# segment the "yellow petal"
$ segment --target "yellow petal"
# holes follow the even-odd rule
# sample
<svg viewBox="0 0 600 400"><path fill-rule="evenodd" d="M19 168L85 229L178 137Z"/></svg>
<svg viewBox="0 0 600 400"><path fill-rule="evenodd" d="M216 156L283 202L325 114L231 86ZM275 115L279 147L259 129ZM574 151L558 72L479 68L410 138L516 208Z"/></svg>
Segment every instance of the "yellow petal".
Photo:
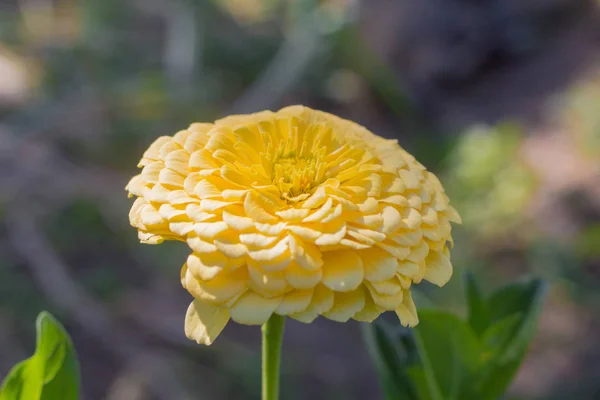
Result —
<svg viewBox="0 0 600 400"><path fill-rule="evenodd" d="M382 313L382 309L375 304L369 293L365 293L365 304L362 310L354 314L353 319L363 322L369 322L369 323L373 321Z"/></svg>
<svg viewBox="0 0 600 400"><path fill-rule="evenodd" d="M372 298L375 304L380 307L386 310L392 310L396 309L402 305L404 300L404 293L408 293L400 290L395 293L391 294L382 294L376 291L370 283L367 283L367 287Z"/></svg>
<svg viewBox="0 0 600 400"><path fill-rule="evenodd" d="M281 315L287 315L301 312L306 310L311 302L313 294L313 289L307 290L295 290L285 295L282 301L276 310L277 313Z"/></svg>
<svg viewBox="0 0 600 400"><path fill-rule="evenodd" d="M403 302L395 311L400 320L401 324L404 326L413 327L417 325L419 321L417 311L411 295L410 291L406 291L404 294Z"/></svg>
<svg viewBox="0 0 600 400"><path fill-rule="evenodd" d="M228 225L223 221L219 221L215 222L198 222L194 224L194 230L198 236L204 239L209 239L213 238L222 232L228 229Z"/></svg>
<svg viewBox="0 0 600 400"><path fill-rule="evenodd" d="M334 303L332 309L322 314L329 319L340 322L346 322L365 307L365 295L363 286L352 291L346 292L334 292Z"/></svg>
<svg viewBox="0 0 600 400"><path fill-rule="evenodd" d="M237 230L239 232L245 231L254 227L254 221L250 218L236 215L232 214L227 211L223 211L222 215L223 219L231 229Z"/></svg>
<svg viewBox="0 0 600 400"><path fill-rule="evenodd" d="M346 251L334 251L323 253L323 277L322 281L324 285L335 291L346 292L356 289L362 282L364 275L363 263L362 260L355 251L350 250Z"/></svg>
<svg viewBox="0 0 600 400"><path fill-rule="evenodd" d="M386 233L384 234L389 234L397 230L400 226L402 222L402 218L400 212L395 208L390 206L386 206L382 212L383 223L381 227L381 232Z"/></svg>
<svg viewBox="0 0 600 400"><path fill-rule="evenodd" d="M291 286L297 289L309 289L314 287L321 281L323 274L322 269L312 270L307 270L297 265L295 262L291 262L284 270L286 279Z"/></svg>
<svg viewBox="0 0 600 400"><path fill-rule="evenodd" d="M264 223L277 221L277 218L266 210L264 206L264 199L261 199L253 190L246 195L244 203L244 208L247 215L255 221Z"/></svg>
<svg viewBox="0 0 600 400"><path fill-rule="evenodd" d="M425 259L429 253L429 248L426 242L422 241L419 245L410 249L410 253L407 258L407 259L416 263L419 263Z"/></svg>
<svg viewBox="0 0 600 400"><path fill-rule="evenodd" d="M258 262L274 260L282 256L288 252L288 238L283 238L274 246L269 248L257 250L251 250L247 252L250 258Z"/></svg>
<svg viewBox="0 0 600 400"><path fill-rule="evenodd" d="M197 342L198 344L211 345L225 327L230 318L228 309L224 307L219 307L208 304L199 300L194 300L188 308L185 319L185 333L188 338Z"/></svg>
<svg viewBox="0 0 600 400"><path fill-rule="evenodd" d="M191 254L187 260L187 266L191 274L197 279L208 281L214 278L227 264L227 259L223 254L217 252L215 253L198 255L200 254Z"/></svg>
<svg viewBox="0 0 600 400"><path fill-rule="evenodd" d="M231 318L238 323L249 325L261 325L267 322L267 321L282 301L282 297L266 298L252 291L248 291L240 297L230 309Z"/></svg>
<svg viewBox="0 0 600 400"><path fill-rule="evenodd" d="M254 288L258 289L259 292L267 294L271 297L274 295L282 295L287 287L287 283L283 271L269 272L263 270L259 264L255 262L250 262L248 265L248 271Z"/></svg>
<svg viewBox="0 0 600 400"><path fill-rule="evenodd" d="M364 274L364 278L372 282L380 282L392 278L396 273L398 266L398 262L395 258L385 251L379 248L370 248L357 252L363 262Z"/></svg>
<svg viewBox="0 0 600 400"><path fill-rule="evenodd" d="M428 281L441 287L449 281L452 275L453 269L449 258L439 252L432 252L426 259L426 266L424 278Z"/></svg>
<svg viewBox="0 0 600 400"><path fill-rule="evenodd" d="M248 277L248 273L245 269L241 268L229 273L223 272L218 274L212 279L208 281L200 280L194 277L190 272L189 267L185 277L185 287L195 298L209 302L213 304L222 304L242 293L246 288Z"/></svg>
<svg viewBox="0 0 600 400"><path fill-rule="evenodd" d="M308 270L315 270L319 268L323 265L323 261L321 252L318 247L311 243L306 242L291 235L288 237L289 241L290 253L292 257L299 266Z"/></svg>

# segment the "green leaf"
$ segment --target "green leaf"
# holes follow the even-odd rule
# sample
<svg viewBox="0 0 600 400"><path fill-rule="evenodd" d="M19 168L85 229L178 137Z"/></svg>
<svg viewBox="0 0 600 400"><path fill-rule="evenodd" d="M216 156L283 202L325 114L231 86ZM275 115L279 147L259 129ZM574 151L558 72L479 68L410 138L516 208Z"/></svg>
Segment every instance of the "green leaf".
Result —
<svg viewBox="0 0 600 400"><path fill-rule="evenodd" d="M486 365L475 380L477 384L478 398L494 400L504 394L518 370L524 358L531 340L534 334L547 286L542 280L531 280L510 285L497 291L490 299L489 304L492 317L494 322L486 331L483 336Z"/></svg>
<svg viewBox="0 0 600 400"><path fill-rule="evenodd" d="M79 392L79 370L77 358L70 339L62 325L47 312L43 312L38 315L36 322L37 339L36 352L32 357L16 365L8 374L0 390L0 400L77 400Z"/></svg>
<svg viewBox="0 0 600 400"><path fill-rule="evenodd" d="M481 347L477 337L469 325L450 313L434 310L419 310L420 322L414 330L415 338L421 361L422 368L429 398L434 400L471 398L472 377L479 369L481 365ZM418 371L413 369L410 376L418 382L423 379ZM416 387L424 387L419 382Z"/></svg>
<svg viewBox="0 0 600 400"><path fill-rule="evenodd" d="M415 392L407 373L407 368L409 361L409 357L403 349L406 345L402 343L402 337L398 334L395 335L380 322L368 324L361 324L363 335L380 380L383 393L386 400L395 400L399 399L414 400L421 399L415 395Z"/></svg>
<svg viewBox="0 0 600 400"><path fill-rule="evenodd" d="M513 338L504 350L504 362L516 357L522 351L526 349L535 332L539 315L542 312L543 300L547 291L547 285L545 281L538 279L534 279L509 285L499 290L491 296L489 303L493 321L499 321L517 313L522 313L521 322L515 327L512 333Z"/></svg>
<svg viewBox="0 0 600 400"><path fill-rule="evenodd" d="M468 322L471 327L478 336L481 336L491 323L491 314L487 303L481 291L474 275L470 272L465 275L466 294L468 307Z"/></svg>

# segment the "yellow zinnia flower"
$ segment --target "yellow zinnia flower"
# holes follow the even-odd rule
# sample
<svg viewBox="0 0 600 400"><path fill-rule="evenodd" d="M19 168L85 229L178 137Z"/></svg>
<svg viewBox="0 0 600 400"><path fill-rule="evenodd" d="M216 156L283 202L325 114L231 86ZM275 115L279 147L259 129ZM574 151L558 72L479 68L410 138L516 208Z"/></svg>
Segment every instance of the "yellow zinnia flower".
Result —
<svg viewBox="0 0 600 400"><path fill-rule="evenodd" d="M411 285L425 279L441 287L453 274L448 252L452 242L450 222L460 222L460 217L451 206L438 179L394 141L378 137L363 127L330 114L294 105L279 111L233 116L211 123L197 123L171 137L160 137L147 150L139 164L144 169L127 184L129 194L137 197L130 213L131 224L137 228L141 242L156 244L166 240L186 241L192 251L181 271L181 282L195 299L187 311L185 329L188 338L210 345L230 319L242 324L263 325L274 312L308 323L320 315L340 323L352 319L371 322L387 309L395 311L404 325L413 326L419 322L410 291Z"/></svg>

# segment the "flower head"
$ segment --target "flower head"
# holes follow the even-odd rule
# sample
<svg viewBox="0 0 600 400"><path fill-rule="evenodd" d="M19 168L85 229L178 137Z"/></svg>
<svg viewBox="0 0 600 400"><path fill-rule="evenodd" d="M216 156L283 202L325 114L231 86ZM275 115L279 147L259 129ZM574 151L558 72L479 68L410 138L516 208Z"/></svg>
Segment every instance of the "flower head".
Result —
<svg viewBox="0 0 600 400"><path fill-rule="evenodd" d="M404 325L413 326L419 322L410 291L411 285L425 279L441 287L453 274L448 252L452 242L450 222L460 222L460 217L451 206L438 179L394 141L380 138L361 126L333 115L295 105L279 111L233 116L208 124L197 123L171 137L160 137L147 150L139 164L143 169L127 186L129 193L137 198L130 212L130 223L137 228L141 242L156 244L166 240L186 241L192 251L181 271L182 284L194 298L186 317L186 335L200 343L211 344L230 319L242 324L261 325L275 312L308 323L320 315L336 321L372 321L385 311L394 310Z"/></svg>

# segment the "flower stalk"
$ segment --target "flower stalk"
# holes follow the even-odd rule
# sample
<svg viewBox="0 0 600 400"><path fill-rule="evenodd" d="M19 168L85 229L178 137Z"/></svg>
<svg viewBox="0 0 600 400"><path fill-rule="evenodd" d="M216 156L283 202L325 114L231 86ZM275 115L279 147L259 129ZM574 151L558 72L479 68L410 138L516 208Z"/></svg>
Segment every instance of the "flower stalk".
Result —
<svg viewBox="0 0 600 400"><path fill-rule="evenodd" d="M279 396L279 389L281 353L282 343L285 321L285 317L274 313L262 327L262 400L278 400Z"/></svg>

